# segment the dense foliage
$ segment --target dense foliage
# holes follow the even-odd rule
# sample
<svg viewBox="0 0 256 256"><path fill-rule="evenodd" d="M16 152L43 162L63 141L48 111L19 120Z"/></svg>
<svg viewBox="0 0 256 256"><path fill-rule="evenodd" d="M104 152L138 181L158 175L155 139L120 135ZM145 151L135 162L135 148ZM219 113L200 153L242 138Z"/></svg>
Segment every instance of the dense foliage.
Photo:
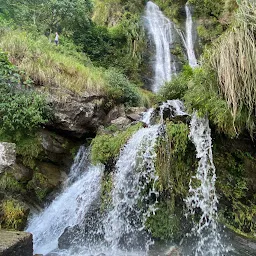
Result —
<svg viewBox="0 0 256 256"><path fill-rule="evenodd" d="M44 96L34 91L32 88L29 80L25 80L25 75L9 62L5 53L0 53L0 138L8 139L12 141L19 141L23 135L32 135L36 128L47 121L49 117L49 109L46 103L46 100Z"/></svg>

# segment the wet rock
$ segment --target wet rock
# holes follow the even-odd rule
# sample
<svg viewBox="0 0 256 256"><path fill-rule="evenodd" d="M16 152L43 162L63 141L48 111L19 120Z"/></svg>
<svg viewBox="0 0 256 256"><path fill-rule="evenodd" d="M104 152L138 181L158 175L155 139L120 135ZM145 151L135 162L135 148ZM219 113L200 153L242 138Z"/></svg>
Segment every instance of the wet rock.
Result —
<svg viewBox="0 0 256 256"><path fill-rule="evenodd" d="M145 107L130 107L127 111L128 116L130 114L134 114L142 116L140 115L147 110Z"/></svg>
<svg viewBox="0 0 256 256"><path fill-rule="evenodd" d="M32 234L26 232L8 231L0 230L0 256L33 256Z"/></svg>
<svg viewBox="0 0 256 256"><path fill-rule="evenodd" d="M41 142L42 146L46 151L51 153L62 154L66 152L66 148L65 147L67 142L63 137L51 132L44 129L45 130L41 130L40 134L39 134L41 138Z"/></svg>
<svg viewBox="0 0 256 256"><path fill-rule="evenodd" d="M255 239L249 239L237 234L231 230L226 228L225 227L225 231L229 240L229 241L232 245L232 246L238 254L236 255L245 255L245 251L246 253L246 255L251 256L255 255L256 249L256 243Z"/></svg>
<svg viewBox="0 0 256 256"><path fill-rule="evenodd" d="M13 143L1 142L0 145L0 173L1 173L7 168L11 166L15 163L16 159L16 145Z"/></svg>
<svg viewBox="0 0 256 256"><path fill-rule="evenodd" d="M67 227L59 238L58 241L58 245L59 249L69 249L72 245L72 247L89 242L97 243L99 241L103 239L103 238L102 234L99 234L98 229L99 231L101 225L100 218L99 206L100 207L99 201L95 201L91 206L91 207L86 214L83 221L80 225L76 225L72 227Z"/></svg>

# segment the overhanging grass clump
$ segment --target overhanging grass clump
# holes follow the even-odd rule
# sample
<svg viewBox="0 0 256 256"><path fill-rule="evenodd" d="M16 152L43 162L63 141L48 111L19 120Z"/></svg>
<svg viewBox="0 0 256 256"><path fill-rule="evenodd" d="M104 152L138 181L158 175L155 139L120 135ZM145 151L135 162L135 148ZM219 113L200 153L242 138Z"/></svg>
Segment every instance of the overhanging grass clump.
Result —
<svg viewBox="0 0 256 256"><path fill-rule="evenodd" d="M253 134L255 127L255 120L253 121L255 115L256 97L256 81L255 77L256 71L256 47L255 43L256 39L256 5L255 1L249 0L242 1L235 17L236 18L232 26L213 46L209 54L212 67L217 71L219 87L227 102L232 114L234 121L241 113L241 109L246 109L248 114L247 121L247 127L251 134Z"/></svg>

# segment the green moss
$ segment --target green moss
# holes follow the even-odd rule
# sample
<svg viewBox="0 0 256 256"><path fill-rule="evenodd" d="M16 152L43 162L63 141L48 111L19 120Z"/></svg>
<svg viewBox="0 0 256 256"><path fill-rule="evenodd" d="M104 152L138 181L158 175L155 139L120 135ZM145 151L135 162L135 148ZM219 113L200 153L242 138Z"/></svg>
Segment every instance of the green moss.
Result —
<svg viewBox="0 0 256 256"><path fill-rule="evenodd" d="M181 217L183 213L182 209L183 207L183 200L186 196L188 192L189 183L192 172L195 168L193 168L194 162L194 149L188 139L189 128L187 124L181 122L175 123L167 120L165 135L159 138L156 147L156 151L157 157L155 163L155 167L159 178L156 184L156 189L160 192L158 200L161 202L156 205L158 209L155 215L151 215L147 220L146 225L151 232L154 238L163 240L168 239L179 239L181 234L181 230L183 227L181 224Z"/></svg>
<svg viewBox="0 0 256 256"><path fill-rule="evenodd" d="M36 136L23 138L17 143L17 154L21 156L22 157L22 161L24 165L32 169L36 167L36 165L35 161L40 158L40 153L44 152L43 151L43 150L39 136L35 135Z"/></svg>
<svg viewBox="0 0 256 256"><path fill-rule="evenodd" d="M28 182L27 186L28 190L33 190L39 202L43 201L52 189L52 187L48 180L48 178L44 175L38 172L35 172L31 181Z"/></svg>
<svg viewBox="0 0 256 256"><path fill-rule="evenodd" d="M176 241L180 238L181 234L181 227L180 216L176 213L174 211L175 209L173 204L172 206L172 202L166 201L158 204L156 213L148 218L146 222L146 227L150 230L153 237L157 239L164 240L176 240Z"/></svg>
<svg viewBox="0 0 256 256"><path fill-rule="evenodd" d="M101 212L105 212L107 210L111 203L112 197L112 191L113 181L113 177L111 173L105 173L101 184L101 208L100 206Z"/></svg>
<svg viewBox="0 0 256 256"><path fill-rule="evenodd" d="M27 214L26 216L26 211L25 207L16 200L12 199L11 199L3 202L1 206L3 215L1 221L1 226L6 229L8 229L21 230L24 226L24 222L26 222Z"/></svg>
<svg viewBox="0 0 256 256"><path fill-rule="evenodd" d="M160 191L165 191L171 189L180 194L184 194L187 189L186 185L188 182L188 170L190 167L186 161L187 157L185 157L187 153L188 141L188 137L189 129L187 125L183 123L166 122L166 136L158 138L157 151L156 168L159 179L158 185Z"/></svg>
<svg viewBox="0 0 256 256"><path fill-rule="evenodd" d="M118 156L119 153L121 148L127 141L138 129L142 127L142 123L138 123L138 124L130 126L127 130L114 133L115 134L105 134L97 135L92 141L91 157L93 164L101 163L103 164L107 164L109 160L110 160Z"/></svg>
<svg viewBox="0 0 256 256"><path fill-rule="evenodd" d="M8 192L13 193L23 193L25 191L23 187L13 176L13 175L6 172L1 176L0 177L0 191Z"/></svg>
<svg viewBox="0 0 256 256"><path fill-rule="evenodd" d="M256 198L254 192L251 191L254 177L249 178L251 172L253 172L250 166L255 166L256 161L248 152L244 153L239 150L233 150L231 146L231 153L226 153L226 147L222 148L218 147L214 150L214 161L216 168L218 178L216 184L217 190L220 195L219 197L220 209L222 217L222 221L229 226L235 231L239 233L243 233L249 236L254 236L256 233L256 224L255 220L256 214ZM248 161L252 163L249 166L249 171L247 164Z"/></svg>

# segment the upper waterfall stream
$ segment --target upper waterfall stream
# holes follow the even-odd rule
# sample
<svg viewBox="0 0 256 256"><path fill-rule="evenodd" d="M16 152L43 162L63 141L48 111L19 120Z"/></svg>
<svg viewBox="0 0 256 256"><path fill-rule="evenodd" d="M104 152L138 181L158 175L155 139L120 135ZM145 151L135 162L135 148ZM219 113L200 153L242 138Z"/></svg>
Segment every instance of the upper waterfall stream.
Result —
<svg viewBox="0 0 256 256"><path fill-rule="evenodd" d="M157 5L150 1L148 1L146 7L145 23L149 34L154 42L155 48L154 71L154 82L152 88L152 92L157 92L164 83L171 80L172 76L176 73L176 69L175 62L170 50L171 44L173 43L175 32L174 26L172 22L164 16Z"/></svg>
<svg viewBox="0 0 256 256"><path fill-rule="evenodd" d="M195 39L193 35L194 35L193 21L191 12L191 8L188 3L185 5L186 17L186 36L185 45L186 47L189 64L192 68L198 66L194 48Z"/></svg>

